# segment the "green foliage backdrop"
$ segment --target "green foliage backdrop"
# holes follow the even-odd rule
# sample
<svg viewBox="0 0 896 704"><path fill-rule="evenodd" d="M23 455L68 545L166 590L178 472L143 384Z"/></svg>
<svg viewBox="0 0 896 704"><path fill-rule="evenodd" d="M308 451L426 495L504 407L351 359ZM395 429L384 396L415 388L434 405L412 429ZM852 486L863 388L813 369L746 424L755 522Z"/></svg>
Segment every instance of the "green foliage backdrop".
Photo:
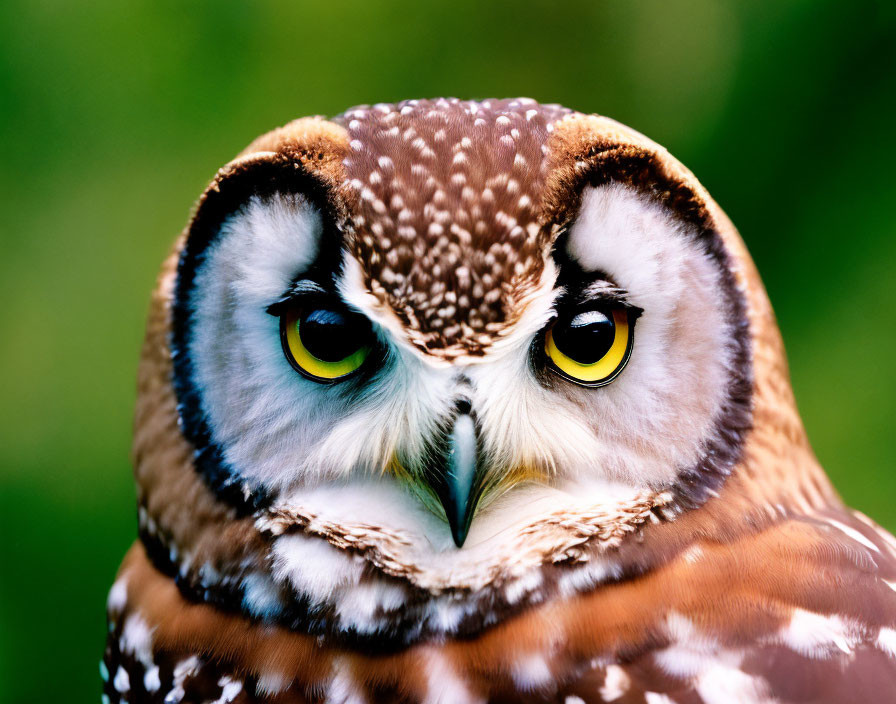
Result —
<svg viewBox="0 0 896 704"><path fill-rule="evenodd" d="M655 138L693 169L741 229L769 289L788 347L796 395L816 451L846 500L895 530L896 292L896 187L896 5L890 2L819 0L603 0L433 3L365 0L228 2L7 0L0 4L0 567L0 702L97 702L105 593L135 532L134 496L128 458L136 365L148 298L158 266L210 176L256 135L299 115L336 113L353 104L442 95L476 97L525 95L615 117Z"/></svg>

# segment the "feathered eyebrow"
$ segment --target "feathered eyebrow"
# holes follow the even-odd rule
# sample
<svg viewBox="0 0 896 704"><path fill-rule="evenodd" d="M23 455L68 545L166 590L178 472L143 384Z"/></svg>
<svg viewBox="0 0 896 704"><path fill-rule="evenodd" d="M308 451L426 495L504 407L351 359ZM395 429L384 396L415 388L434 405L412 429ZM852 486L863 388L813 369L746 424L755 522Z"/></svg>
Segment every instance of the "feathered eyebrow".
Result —
<svg viewBox="0 0 896 704"><path fill-rule="evenodd" d="M644 311L630 302L628 291L614 283L611 276L606 272L601 270L586 271L568 255L565 243L558 238L558 242L552 254L560 270L557 287L564 291L562 298L566 303L576 306L601 304L626 308L637 316ZM568 238L568 230L559 237Z"/></svg>
<svg viewBox="0 0 896 704"><path fill-rule="evenodd" d="M628 292L624 289L606 280L597 280L584 287L580 292L580 297L587 300L594 299L602 299L610 301L616 301L622 304L628 304Z"/></svg>
<svg viewBox="0 0 896 704"><path fill-rule="evenodd" d="M267 306L266 312L274 316L278 316L282 314L284 310L298 300L310 296L328 296L333 295L319 283L310 279L300 279L291 285L287 291L282 294L278 300Z"/></svg>
<svg viewBox="0 0 896 704"><path fill-rule="evenodd" d="M642 310L630 302L628 291L606 279L599 279L591 282L572 294L570 298L575 305L585 305L591 303L601 303L620 306L639 312Z"/></svg>

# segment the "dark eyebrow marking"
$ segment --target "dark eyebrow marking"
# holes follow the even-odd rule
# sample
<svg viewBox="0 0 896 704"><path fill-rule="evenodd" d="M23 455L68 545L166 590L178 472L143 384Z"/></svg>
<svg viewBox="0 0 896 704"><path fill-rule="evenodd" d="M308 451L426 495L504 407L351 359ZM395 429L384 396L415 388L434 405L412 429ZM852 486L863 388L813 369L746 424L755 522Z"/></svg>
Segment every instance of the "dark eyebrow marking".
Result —
<svg viewBox="0 0 896 704"><path fill-rule="evenodd" d="M278 300L269 305L265 310L269 315L278 316L287 308L297 300L311 296L321 297L334 295L320 284L310 279L300 279L291 285Z"/></svg>
<svg viewBox="0 0 896 704"><path fill-rule="evenodd" d="M583 287L579 294L582 299L602 299L610 301L614 300L624 304L628 304L628 292L622 288L605 279L599 279Z"/></svg>
<svg viewBox="0 0 896 704"><path fill-rule="evenodd" d="M577 281L575 286L567 286L565 294L561 298L561 305L571 305L578 308L597 307L603 306L620 307L627 309L633 316L638 317L643 313L643 309L631 303L628 291L609 280L602 274L598 274L596 279L589 282Z"/></svg>
<svg viewBox="0 0 896 704"><path fill-rule="evenodd" d="M559 303L577 306L598 305L624 307L639 315L644 311L631 303L628 291L615 283L612 276L601 270L586 270L570 256L567 248L570 228L566 227L557 238L552 251L552 256L559 270L555 287L563 290Z"/></svg>

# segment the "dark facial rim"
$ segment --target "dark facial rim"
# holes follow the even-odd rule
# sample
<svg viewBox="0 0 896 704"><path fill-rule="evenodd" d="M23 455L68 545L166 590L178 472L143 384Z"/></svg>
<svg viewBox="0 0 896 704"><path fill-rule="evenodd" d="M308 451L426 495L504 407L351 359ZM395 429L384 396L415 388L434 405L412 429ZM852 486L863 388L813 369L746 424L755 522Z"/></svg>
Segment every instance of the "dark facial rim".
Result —
<svg viewBox="0 0 896 704"><path fill-rule="evenodd" d="M219 236L222 223L255 196L263 198L279 193L299 193L318 209L324 219L322 240L341 244L341 237L330 237L337 229L333 215L338 210L334 197L320 179L301 168L296 161L284 157L278 160L252 163L229 175L207 190L188 229L187 238L179 257L172 305L170 345L173 369L173 383L182 433L193 446L195 469L220 499L235 508L240 515L249 514L270 503L271 498L261 487L248 485L226 461L221 448L214 442L209 425L201 404L201 395L194 380L194 367L189 351L193 321L191 302L196 271L203 262L208 248Z"/></svg>
<svg viewBox="0 0 896 704"><path fill-rule="evenodd" d="M706 442L702 458L693 467L681 468L676 484L672 488L677 504L684 509L699 507L719 488L741 458L745 439L752 426L753 371L750 332L746 301L736 282L731 258L701 196L669 172L662 158L649 151L622 144L607 142L590 145L583 153L570 155L571 160L586 162L587 168L577 171L573 179L562 184L553 201L559 205L549 217L559 232L566 232L580 210L584 189L615 182L630 186L665 207L678 219L687 225L695 240L717 267L725 314L731 333L732 351L726 399L716 417L712 434Z"/></svg>

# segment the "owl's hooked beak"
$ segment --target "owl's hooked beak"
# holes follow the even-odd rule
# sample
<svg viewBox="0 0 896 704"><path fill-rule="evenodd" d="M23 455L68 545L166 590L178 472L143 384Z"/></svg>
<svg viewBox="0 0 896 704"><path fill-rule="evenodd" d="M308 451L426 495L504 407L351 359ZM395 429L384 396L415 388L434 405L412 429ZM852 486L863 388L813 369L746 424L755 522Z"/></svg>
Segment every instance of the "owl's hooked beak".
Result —
<svg viewBox="0 0 896 704"><path fill-rule="evenodd" d="M476 425L470 413L469 404L464 402L458 405L458 413L444 438L440 465L432 474L432 485L441 502L451 529L453 539L458 548L462 547L466 539L475 509L481 495L479 483L478 461L479 453Z"/></svg>

